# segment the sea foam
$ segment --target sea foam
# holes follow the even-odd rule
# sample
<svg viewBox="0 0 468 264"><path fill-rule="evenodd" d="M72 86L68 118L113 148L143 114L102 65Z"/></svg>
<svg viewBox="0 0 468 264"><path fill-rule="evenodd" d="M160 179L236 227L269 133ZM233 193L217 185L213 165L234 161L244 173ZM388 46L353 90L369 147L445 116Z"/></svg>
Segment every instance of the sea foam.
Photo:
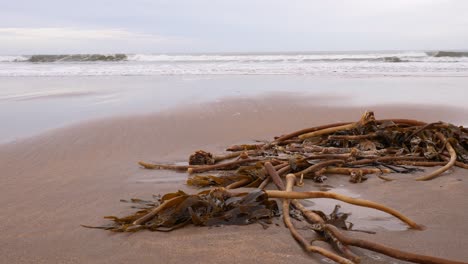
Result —
<svg viewBox="0 0 468 264"><path fill-rule="evenodd" d="M468 52L436 51L432 52L412 51L404 52L328 52L306 53L236 53L214 54L85 54L0 56L0 76L89 76L142 75L241 75L263 74L312 75L408 75L416 74L421 75L426 74L468 76Z"/></svg>

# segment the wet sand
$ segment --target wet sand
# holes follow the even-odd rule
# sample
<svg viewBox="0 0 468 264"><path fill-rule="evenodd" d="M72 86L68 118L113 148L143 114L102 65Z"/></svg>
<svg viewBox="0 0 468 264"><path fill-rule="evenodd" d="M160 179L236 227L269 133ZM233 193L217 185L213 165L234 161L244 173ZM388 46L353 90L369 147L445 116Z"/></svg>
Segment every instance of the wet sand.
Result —
<svg viewBox="0 0 468 264"><path fill-rule="evenodd" d="M466 100L468 93L466 86L468 77L431 77L427 76L391 77L384 76L367 78L361 76L349 77L336 77L300 75L249 75L215 76L211 75L189 76L129 76L21 77L0 77L0 125L0 144L33 136L48 130L71 125L92 119L157 112L172 109L190 104L201 104L223 100L227 97L257 97L274 93L294 94L298 96L318 96L325 99L328 105L356 107L375 104L448 105L462 108L468 115L468 107ZM468 127L468 122L462 124Z"/></svg>
<svg viewBox="0 0 468 264"><path fill-rule="evenodd" d="M155 232L141 232L134 234L123 234L83 228L79 224L98 225L106 222L102 217L106 215L122 215L132 210L118 200L134 197L149 198L153 195L181 189L196 192L184 185L187 174L167 171L150 171L139 168L136 163L140 160L165 162L184 161L193 150L201 149L220 153L228 145L255 140L265 140L301 128L333 122L357 120L364 109L373 109L378 119L396 117L420 119L428 122L442 120L457 123L467 123L465 111L458 108L435 106L387 105L360 107L326 107L327 97L309 97L297 98L282 96L231 99L199 106L190 106L160 113L101 119L59 129L31 138L0 146L0 201L2 201L0 217L0 255L3 263L130 263L324 263L321 257L303 252L281 223L264 230L257 224L247 226L189 227L167 233ZM386 182L374 177L362 184L350 184L344 176L332 176L327 183L338 188L342 188L363 198L383 203L400 211L427 228L423 231L403 230L389 230L375 218L377 235L352 233L352 235L366 238L405 250L459 260L467 260L468 228L467 172L457 168L452 172L428 182L414 182L415 175L392 175L398 181ZM357 251L365 255L363 263L401 263L394 260L362 250ZM302 190L317 190L313 184L307 184ZM359 223L359 216L356 211L351 220ZM306 235L313 239L312 232Z"/></svg>

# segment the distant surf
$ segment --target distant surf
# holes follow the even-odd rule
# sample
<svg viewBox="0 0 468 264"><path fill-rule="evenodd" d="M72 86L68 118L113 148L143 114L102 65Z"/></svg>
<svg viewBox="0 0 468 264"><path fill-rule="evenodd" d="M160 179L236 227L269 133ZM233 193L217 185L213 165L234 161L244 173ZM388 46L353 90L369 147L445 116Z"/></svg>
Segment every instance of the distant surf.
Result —
<svg viewBox="0 0 468 264"><path fill-rule="evenodd" d="M127 54L63 54L61 55L29 55L7 56L0 56L0 62L28 62L39 63L62 62L83 62L114 61L123 61L128 59Z"/></svg>
<svg viewBox="0 0 468 264"><path fill-rule="evenodd" d="M114 54L110 55L102 54L72 54L70 55L33 55L26 60L29 62L79 62L102 61L122 61L127 59L127 54Z"/></svg>
<svg viewBox="0 0 468 264"><path fill-rule="evenodd" d="M427 52L428 55L434 57L459 57L457 58L464 57L468 57L468 52L449 51L448 51L437 51L433 52Z"/></svg>
<svg viewBox="0 0 468 264"><path fill-rule="evenodd" d="M298 53L247 53L171 54L74 54L52 55L24 55L0 56L0 76L44 76L131 75L170 75L235 74L241 75L254 74L297 74L316 75L331 74L335 75L346 74L402 74L423 73L468 75L468 52L462 51L403 51L399 52L320 52Z"/></svg>

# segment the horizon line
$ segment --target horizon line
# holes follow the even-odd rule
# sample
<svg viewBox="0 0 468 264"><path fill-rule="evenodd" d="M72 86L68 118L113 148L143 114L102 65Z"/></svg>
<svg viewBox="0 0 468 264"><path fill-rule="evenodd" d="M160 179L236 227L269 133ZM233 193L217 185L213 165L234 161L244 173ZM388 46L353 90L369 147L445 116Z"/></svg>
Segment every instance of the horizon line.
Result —
<svg viewBox="0 0 468 264"><path fill-rule="evenodd" d="M234 54L238 55L249 54L297 54L320 53L344 53L351 52L355 53L362 52L436 52L440 51L461 52L468 52L468 49L386 49L382 50L376 49L370 49L368 50L311 50L307 51L303 50L287 51L207 51L185 52L117 52L84 52L54 53L34 53L12 54L0 54L0 56L23 56L46 55L78 55L109 54L107 55L116 54L124 54L128 55L135 54L168 55L185 55L189 54L192 55L221 54Z"/></svg>

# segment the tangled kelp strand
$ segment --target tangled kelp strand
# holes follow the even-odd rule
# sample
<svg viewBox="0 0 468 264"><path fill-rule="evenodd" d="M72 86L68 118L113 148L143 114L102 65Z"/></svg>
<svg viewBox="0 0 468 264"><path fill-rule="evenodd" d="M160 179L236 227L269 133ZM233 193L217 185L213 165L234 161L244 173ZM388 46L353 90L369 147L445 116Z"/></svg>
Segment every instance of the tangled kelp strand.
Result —
<svg viewBox="0 0 468 264"><path fill-rule="evenodd" d="M436 257L412 253L389 247L381 244L366 240L353 238L347 236L340 232L337 228L332 225L326 224L321 229L327 231L331 233L341 242L347 245L352 246L358 247L370 250L376 252L395 258L402 260L416 263L427 264L466 264L466 262L456 261L449 260Z"/></svg>
<svg viewBox="0 0 468 264"><path fill-rule="evenodd" d="M169 231L190 224L204 226L259 223L265 226L278 214L278 208L274 199L282 199L283 221L293 236L306 251L320 254L339 263L359 263L361 258L351 250L350 246L365 248L398 259L419 263L451 264L460 262L406 252L369 241L349 237L343 232L352 231L352 223L347 222L347 214L339 212L337 205L329 215L319 211L309 210L301 203L302 199L330 198L358 206L368 207L385 212L399 219L413 229L422 230L423 226L415 222L397 210L375 202L346 196L326 191L315 191L297 192L293 190L294 184L301 187L304 178L323 183L330 175L346 175L352 183L364 182L369 175L376 174L384 181L394 181L382 174L401 173L407 174L423 170L419 167L442 166L425 175L417 177L417 181L434 179L454 167L468 168L468 129L443 122L428 123L407 119L395 119L377 120L372 112L366 112L358 122L337 123L303 129L276 138L271 142L235 145L228 148L228 153L216 155L200 149L190 156L188 165L176 165L139 162L142 167L148 169L166 169L189 172L187 184L191 186L212 188L195 194L188 194L181 191L166 194L153 201L134 199L130 200L138 211L125 217L108 216L112 223L96 227L117 232L133 232L145 229L153 231ZM335 252L314 245L303 237L295 226L289 214L298 219L306 220L312 230L322 239L332 245ZM232 190L240 187L252 187L257 189L238 194ZM271 181L277 186L278 191L265 189ZM286 185L281 179L286 177Z"/></svg>
<svg viewBox="0 0 468 264"><path fill-rule="evenodd" d="M266 192L270 198L296 199L324 198L334 199L342 201L351 204L371 208L385 212L394 216L399 219L410 227L414 229L423 229L422 225L419 225L410 219L399 212L393 209L377 203L370 201L361 199L353 198L346 196L330 192L287 192L281 191L267 190Z"/></svg>
<svg viewBox="0 0 468 264"><path fill-rule="evenodd" d="M421 181L433 179L449 169L454 165L457 159L457 154L455 150L452 146L449 141L447 141L442 133L438 132L437 131L436 135L441 141L445 143L445 146L449 152L450 156L450 159L448 163L441 168L440 168L425 176L419 177L415 180Z"/></svg>
<svg viewBox="0 0 468 264"><path fill-rule="evenodd" d="M464 262L455 261L429 256L411 253L396 249L367 240L351 238L343 234L338 228L343 226L343 222L338 213L337 206L328 218L320 211L321 219L311 226L312 229L322 234L326 240L330 242L345 258L337 255L322 248L311 245L301 236L291 221L288 213L290 209L289 203L289 199L285 198L283 201L283 217L285 224L290 230L294 238L303 246L305 250L318 253L339 263L360 263L360 257L356 256L349 248L349 246L355 246L378 252L391 257L411 262L424 264L428 263L437 264L463 264ZM286 177L287 181L286 188L286 193L293 193L292 187L296 181L296 177L291 173ZM338 224L332 220L339 218Z"/></svg>
<svg viewBox="0 0 468 264"><path fill-rule="evenodd" d="M290 215L290 207L291 199L283 199L282 207L283 213L283 220L286 227L290 230L291 234L301 245L305 250L311 252L320 254L341 264L351 264L360 262L360 258L350 251L346 246L339 243L334 243L338 241L333 241L333 244L337 250L341 252L345 257L340 256L332 252L318 246L314 246L303 237L298 231L295 227L291 220ZM298 207L303 213L307 217L312 217L316 223L325 224L325 219L318 215L307 210L306 210L302 205ZM287 182L285 189L286 192L291 192L294 190L292 188L296 180L296 178L293 174L289 174L286 178ZM292 200L292 201L297 203L297 200ZM285 186L281 183L281 187Z"/></svg>

